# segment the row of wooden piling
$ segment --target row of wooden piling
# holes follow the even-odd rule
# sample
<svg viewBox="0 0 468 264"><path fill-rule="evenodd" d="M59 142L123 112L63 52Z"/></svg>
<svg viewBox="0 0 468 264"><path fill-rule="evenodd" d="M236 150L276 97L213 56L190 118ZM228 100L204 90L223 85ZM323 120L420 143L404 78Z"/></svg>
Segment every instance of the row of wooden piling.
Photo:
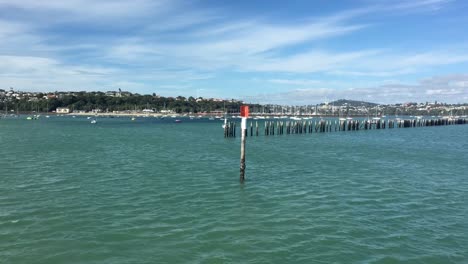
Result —
<svg viewBox="0 0 468 264"><path fill-rule="evenodd" d="M386 120L382 119L376 120L323 120L279 121L264 121L263 129L260 128L258 121L250 122L250 124L245 131L246 136L258 136L261 134L268 136L288 134L302 134L321 133L337 131L351 131L366 130L381 129L404 128L419 127L452 125L461 124L468 124L468 119L458 118L456 119L390 119ZM224 127L224 138L236 137L236 122L227 122Z"/></svg>
<svg viewBox="0 0 468 264"><path fill-rule="evenodd" d="M234 122L226 122L228 123L224 124L224 136L225 138L230 137L235 137L236 135L236 123Z"/></svg>

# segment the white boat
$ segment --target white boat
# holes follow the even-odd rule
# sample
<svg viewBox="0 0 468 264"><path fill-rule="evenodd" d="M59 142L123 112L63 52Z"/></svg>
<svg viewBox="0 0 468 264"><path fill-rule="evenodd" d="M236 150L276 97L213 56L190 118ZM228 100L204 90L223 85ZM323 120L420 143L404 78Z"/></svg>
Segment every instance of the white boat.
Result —
<svg viewBox="0 0 468 264"><path fill-rule="evenodd" d="M294 117L290 117L291 120L302 120L302 118L293 116Z"/></svg>
<svg viewBox="0 0 468 264"><path fill-rule="evenodd" d="M97 122L96 118L95 120L94 118L91 122L91 124L96 124Z"/></svg>

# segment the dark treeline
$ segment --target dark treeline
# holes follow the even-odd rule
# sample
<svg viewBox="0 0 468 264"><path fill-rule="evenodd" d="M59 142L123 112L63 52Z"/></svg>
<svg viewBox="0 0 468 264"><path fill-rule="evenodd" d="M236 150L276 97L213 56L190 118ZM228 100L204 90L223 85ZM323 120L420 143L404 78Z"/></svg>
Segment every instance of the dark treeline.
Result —
<svg viewBox="0 0 468 264"><path fill-rule="evenodd" d="M238 112L242 102L235 100L218 101L218 100L189 97L187 98L180 96L175 98L171 97L162 97L154 95L147 95L131 94L119 97L117 96L109 96L101 92L76 92L68 94L60 94L47 98L43 98L48 95L40 93L35 95L35 97L27 97L20 99L13 98L0 103L0 110L4 111L7 106L9 111L28 112L36 111L39 112L51 112L55 110L59 107L67 107L74 111L91 111L95 109L99 109L104 112L121 111L140 111L144 109L151 109L155 111L167 110L171 110L177 113L197 113L217 111Z"/></svg>

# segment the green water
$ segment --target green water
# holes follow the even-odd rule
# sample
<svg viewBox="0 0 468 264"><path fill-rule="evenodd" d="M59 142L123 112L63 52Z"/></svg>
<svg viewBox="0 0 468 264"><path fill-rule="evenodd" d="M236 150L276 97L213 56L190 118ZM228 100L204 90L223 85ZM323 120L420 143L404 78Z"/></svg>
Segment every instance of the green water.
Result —
<svg viewBox="0 0 468 264"><path fill-rule="evenodd" d="M84 118L53 118L37 120L0 119L0 263L287 263L468 263L468 125L383 130L336 132L324 134L290 135L247 138L247 168L245 185L239 185L239 138L223 139L220 121L191 121L175 124L172 120L139 119L132 123L128 118L101 119L94 125Z"/></svg>

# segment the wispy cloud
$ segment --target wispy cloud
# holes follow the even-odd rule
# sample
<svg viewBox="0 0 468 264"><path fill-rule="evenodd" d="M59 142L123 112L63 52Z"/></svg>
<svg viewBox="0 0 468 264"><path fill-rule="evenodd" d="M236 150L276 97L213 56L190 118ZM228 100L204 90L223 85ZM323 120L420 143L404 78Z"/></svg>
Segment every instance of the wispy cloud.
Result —
<svg viewBox="0 0 468 264"><path fill-rule="evenodd" d="M197 66L203 67L206 63L212 66L226 67L243 65L248 60L262 59L260 53L273 52L279 52L282 48L301 44L320 39L338 36L362 29L365 25L344 25L333 20L333 22L324 21L317 23L313 23L285 25L278 25L263 23L254 23L245 21L224 23L217 27L203 28L199 30L195 30L181 41L177 43L149 42L144 39L134 40L114 45L110 50L109 57L120 58L138 58L139 54L158 56L162 54L166 54L176 58L181 58L185 62L201 63Z"/></svg>
<svg viewBox="0 0 468 264"><path fill-rule="evenodd" d="M442 8L445 5L453 1L451 0L413 0L411 1L402 1L393 5L394 10L395 9L406 10L419 10L419 11L427 9L434 10L438 10ZM391 1L394 2L396 1Z"/></svg>

